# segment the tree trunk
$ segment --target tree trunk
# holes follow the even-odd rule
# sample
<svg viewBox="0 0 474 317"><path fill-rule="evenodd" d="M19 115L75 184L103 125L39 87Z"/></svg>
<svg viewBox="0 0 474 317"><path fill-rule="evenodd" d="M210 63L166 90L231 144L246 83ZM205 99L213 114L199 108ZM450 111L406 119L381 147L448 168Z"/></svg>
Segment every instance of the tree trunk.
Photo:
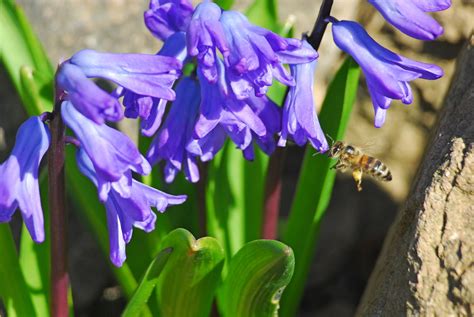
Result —
<svg viewBox="0 0 474 317"><path fill-rule="evenodd" d="M407 201L397 217L388 234L383 248L357 311L357 316L472 316L474 312L474 34L458 59L456 72L429 146Z"/></svg>

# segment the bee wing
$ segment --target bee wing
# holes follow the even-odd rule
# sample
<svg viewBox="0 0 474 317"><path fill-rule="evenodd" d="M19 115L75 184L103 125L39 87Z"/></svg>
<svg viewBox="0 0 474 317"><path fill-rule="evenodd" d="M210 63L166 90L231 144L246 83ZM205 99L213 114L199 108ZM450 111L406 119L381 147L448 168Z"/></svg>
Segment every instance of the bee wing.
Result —
<svg viewBox="0 0 474 317"><path fill-rule="evenodd" d="M387 148L378 141L377 141L373 139L369 139L362 143L359 148L363 153L377 158L385 156L386 154L385 152Z"/></svg>

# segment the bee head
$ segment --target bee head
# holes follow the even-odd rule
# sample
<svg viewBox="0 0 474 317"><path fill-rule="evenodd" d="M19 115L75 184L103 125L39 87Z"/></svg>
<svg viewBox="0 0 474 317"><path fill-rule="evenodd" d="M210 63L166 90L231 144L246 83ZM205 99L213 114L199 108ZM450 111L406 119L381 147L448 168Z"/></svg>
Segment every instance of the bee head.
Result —
<svg viewBox="0 0 474 317"><path fill-rule="evenodd" d="M341 154L343 150L344 146L343 142L339 141L336 141L331 147L329 151L329 152L328 156L332 158L339 157Z"/></svg>

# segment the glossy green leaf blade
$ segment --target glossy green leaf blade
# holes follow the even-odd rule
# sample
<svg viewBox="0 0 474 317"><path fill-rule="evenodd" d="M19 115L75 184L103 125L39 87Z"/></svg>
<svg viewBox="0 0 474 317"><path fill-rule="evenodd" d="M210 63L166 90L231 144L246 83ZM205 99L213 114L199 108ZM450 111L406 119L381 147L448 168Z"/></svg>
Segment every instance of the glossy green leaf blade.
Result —
<svg viewBox="0 0 474 317"><path fill-rule="evenodd" d="M23 104L25 108L30 115L35 114L39 114L46 111L51 111L53 106L52 103L52 98L54 93L53 88L53 77L42 77L41 74L27 66L22 66L20 69L20 80Z"/></svg>
<svg viewBox="0 0 474 317"><path fill-rule="evenodd" d="M234 254L247 242L259 238L262 220L263 196L266 166L269 158L258 149L256 149L255 161L249 162L244 159L241 150L235 148L234 144L229 141L209 165L208 174L208 182L206 190L207 230L209 235L215 237L224 247L228 259Z"/></svg>
<svg viewBox="0 0 474 317"><path fill-rule="evenodd" d="M255 240L245 245L230 261L227 277L223 285L220 307L224 317L242 316L251 317L272 317L278 315L279 302L282 292L291 279L293 273L295 261L292 249L279 241L269 240Z"/></svg>
<svg viewBox="0 0 474 317"><path fill-rule="evenodd" d="M255 0L249 7L246 12L246 15L251 22L255 24L269 29L275 32L279 32L281 28L280 24L278 23L278 19L277 0Z"/></svg>
<svg viewBox="0 0 474 317"><path fill-rule="evenodd" d="M168 262L160 276L157 287L158 301L162 316L170 317L207 316L209 315L216 288L219 281L224 262L224 251L216 239L210 237L206 237L196 240L190 232L184 229L176 229L170 233L162 242L161 246L163 249L172 247L173 251L168 260Z"/></svg>
<svg viewBox="0 0 474 317"><path fill-rule="evenodd" d="M15 246L9 225L10 224L0 224L0 248L1 252L0 261L0 297L4 303L8 314L8 316L38 316L33 305L32 294L25 282L24 277L22 274Z"/></svg>
<svg viewBox="0 0 474 317"><path fill-rule="evenodd" d="M218 5L223 9L226 10L230 10L234 3L234 0L215 0L217 1L213 1Z"/></svg>
<svg viewBox="0 0 474 317"><path fill-rule="evenodd" d="M23 102L27 105L27 100L24 95L20 77L20 68L26 66L36 70L44 79L53 78L53 69L45 52L36 36L31 26L28 22L21 8L12 1L2 1L2 6L0 12L0 41L2 48L0 57L9 75ZM28 104L27 109L30 115L36 114L32 110Z"/></svg>
<svg viewBox="0 0 474 317"><path fill-rule="evenodd" d="M122 315L124 317L132 317L139 316L141 312L146 304L156 286L158 279L170 256L172 252L172 248L166 248L159 253L152 261L148 267L137 288L129 302L126 307Z"/></svg>
<svg viewBox="0 0 474 317"><path fill-rule="evenodd" d="M330 169L331 161L326 155L314 155L315 151L312 147L307 147L285 233L282 240L294 249L296 261L295 275L282 299L282 316L295 316L300 301L303 293L308 272L313 258L321 221L330 199L335 178L335 171ZM360 70L357 65L351 58L347 58L329 86L327 92L319 118L323 130L333 138L338 140L343 138L356 95Z"/></svg>

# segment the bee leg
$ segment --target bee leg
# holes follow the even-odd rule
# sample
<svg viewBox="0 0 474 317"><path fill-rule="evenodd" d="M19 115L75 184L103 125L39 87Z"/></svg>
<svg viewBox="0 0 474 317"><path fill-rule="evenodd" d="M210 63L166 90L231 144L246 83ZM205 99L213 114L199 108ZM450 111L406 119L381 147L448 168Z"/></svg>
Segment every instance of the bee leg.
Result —
<svg viewBox="0 0 474 317"><path fill-rule="evenodd" d="M342 171L343 170L347 168L347 167L343 162L339 161L331 167L330 168L330 169L334 169Z"/></svg>
<svg viewBox="0 0 474 317"><path fill-rule="evenodd" d="M352 175L356 183L357 189L359 192L362 191L362 178L363 174L362 169L358 168L353 170Z"/></svg>

